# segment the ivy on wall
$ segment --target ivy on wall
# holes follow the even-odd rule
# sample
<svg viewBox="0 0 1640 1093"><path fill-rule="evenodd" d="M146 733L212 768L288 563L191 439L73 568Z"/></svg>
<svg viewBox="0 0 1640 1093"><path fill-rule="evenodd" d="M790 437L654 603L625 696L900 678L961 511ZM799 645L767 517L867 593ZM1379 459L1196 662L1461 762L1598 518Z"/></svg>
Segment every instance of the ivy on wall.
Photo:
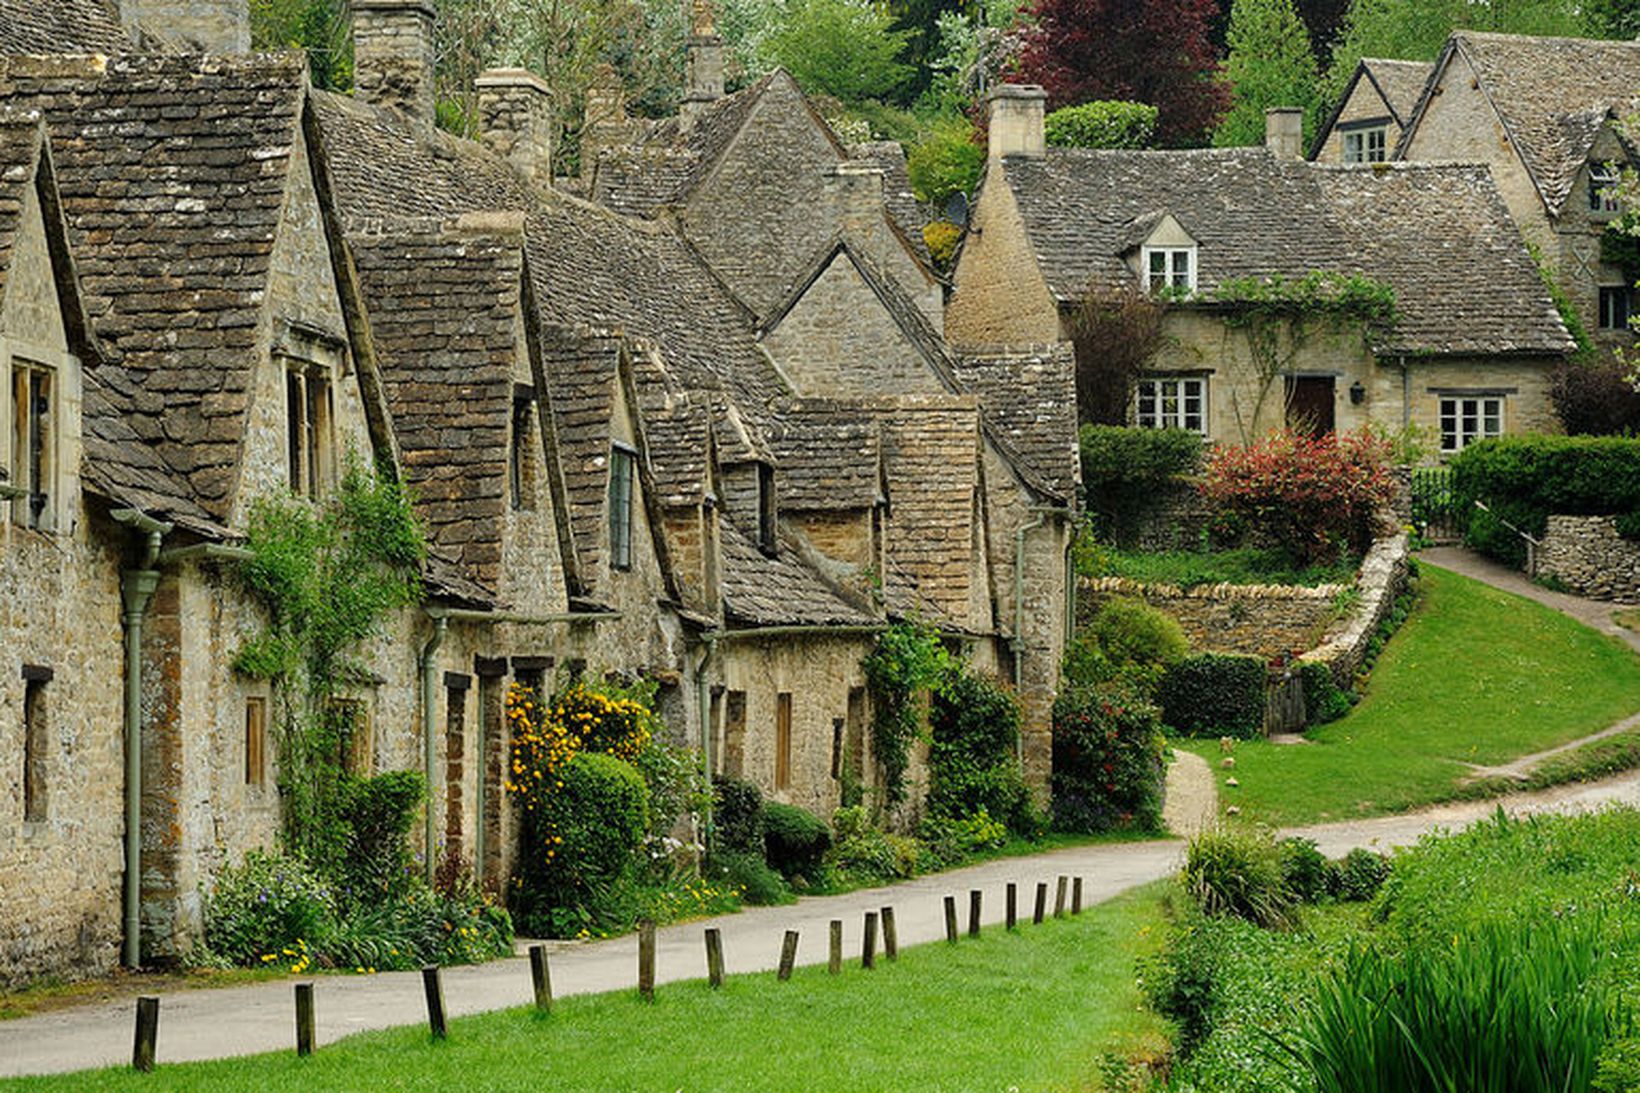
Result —
<svg viewBox="0 0 1640 1093"><path fill-rule="evenodd" d="M884 775L886 803L895 806L906 798L905 774L908 769L911 744L921 732L921 692L939 684L951 666L951 659L933 627L913 622L895 623L879 635L875 647L863 663L872 709L872 748Z"/></svg>

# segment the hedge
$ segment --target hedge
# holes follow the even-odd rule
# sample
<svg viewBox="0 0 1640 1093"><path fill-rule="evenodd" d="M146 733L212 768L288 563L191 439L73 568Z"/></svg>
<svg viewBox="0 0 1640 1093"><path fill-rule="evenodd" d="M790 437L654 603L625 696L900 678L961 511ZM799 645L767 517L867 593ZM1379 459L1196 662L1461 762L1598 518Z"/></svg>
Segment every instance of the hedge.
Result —
<svg viewBox="0 0 1640 1093"><path fill-rule="evenodd" d="M1102 100L1062 108L1047 114L1044 127L1047 144L1054 146L1105 149L1143 149L1149 146L1155 135L1158 117L1157 107L1145 103L1119 100Z"/></svg>
<svg viewBox="0 0 1640 1093"><path fill-rule="evenodd" d="M1525 546L1519 535L1504 526L1504 520L1533 535L1543 535L1549 514L1626 516L1640 510L1640 439L1620 437L1576 437L1529 435L1480 441L1465 447L1452 461L1454 511L1466 525L1465 541L1471 547L1508 564L1519 566L1524 562ZM1483 502L1489 511L1477 509L1476 501Z"/></svg>
<svg viewBox="0 0 1640 1093"><path fill-rule="evenodd" d="M802 808L770 800L763 805L763 822L767 863L788 880L801 876L811 882L818 878L824 854L833 843L830 828L824 820Z"/></svg>
<svg viewBox="0 0 1640 1093"><path fill-rule="evenodd" d="M1158 695L1165 723L1177 732L1189 735L1252 737L1263 731L1267 674L1265 662L1257 657L1209 653L1188 657L1170 666L1162 678Z"/></svg>
<svg viewBox="0 0 1640 1093"><path fill-rule="evenodd" d="M727 775L716 775L714 779L714 815L717 849L731 852L752 853L762 858L764 839L764 803L760 789L753 783Z"/></svg>
<svg viewBox="0 0 1640 1093"><path fill-rule="evenodd" d="M1080 430L1079 443L1084 486L1090 509L1110 522L1110 531L1123 532L1152 502L1161 486L1180 476L1195 472L1200 466L1203 447L1201 435L1185 430L1087 424Z"/></svg>

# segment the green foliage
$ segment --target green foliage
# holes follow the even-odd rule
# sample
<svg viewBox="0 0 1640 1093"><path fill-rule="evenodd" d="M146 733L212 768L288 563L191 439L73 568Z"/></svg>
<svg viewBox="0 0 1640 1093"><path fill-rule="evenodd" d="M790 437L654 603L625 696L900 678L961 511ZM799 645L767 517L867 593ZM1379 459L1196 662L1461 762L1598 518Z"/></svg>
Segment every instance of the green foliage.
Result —
<svg viewBox="0 0 1640 1093"><path fill-rule="evenodd" d="M251 557L235 566L236 581L267 617L264 629L248 638L235 656L234 668L242 674L272 682L278 709L276 723L284 840L289 849L319 864L335 861L345 852L346 831L334 822L343 775L340 760L353 723L346 705L337 701L351 682L369 675L354 655L363 642L380 633L385 617L420 600L419 568L426 548L409 501L399 484L368 471L353 454L337 490L317 505L294 498L260 498L251 505L246 545Z"/></svg>
<svg viewBox="0 0 1640 1093"><path fill-rule="evenodd" d="M353 49L348 5L342 0L249 0L249 14L252 49L261 52L304 51L307 57L310 79L315 88L347 92L353 85Z"/></svg>
<svg viewBox="0 0 1640 1093"><path fill-rule="evenodd" d="M1524 560L1525 546L1519 535L1505 526L1505 521L1534 536L1543 535L1549 514L1590 515L1630 513L1640 508L1640 438L1525 435L1482 441L1469 445L1452 460L1454 505L1459 513L1467 515L1466 544L1496 559L1518 567ZM1476 501L1485 503L1487 510L1476 509Z"/></svg>
<svg viewBox="0 0 1640 1093"><path fill-rule="evenodd" d="M978 183L985 163L985 148L978 140L972 124L964 117L945 117L921 133L907 153L907 168L914 194L919 201L940 207L955 194L972 194Z"/></svg>
<svg viewBox="0 0 1640 1093"><path fill-rule="evenodd" d="M1323 663L1312 661L1301 661L1298 666L1305 701L1306 723L1311 727L1332 722L1346 715L1354 705L1354 696L1336 685L1330 667Z"/></svg>
<svg viewBox="0 0 1640 1093"><path fill-rule="evenodd" d="M401 896L414 884L413 863L408 836L425 795L425 779L420 772L394 771L363 779L344 779L338 797L340 823L347 834L344 853L324 871L336 878L340 895L351 904L376 904Z"/></svg>
<svg viewBox="0 0 1640 1093"><path fill-rule="evenodd" d="M1303 110L1306 130L1313 133L1321 122L1318 68L1305 27L1291 0L1231 0L1227 37L1228 55L1222 75L1230 87L1231 106L1214 133L1214 144L1221 147L1259 145L1265 141L1267 108L1294 107Z"/></svg>
<svg viewBox="0 0 1640 1093"><path fill-rule="evenodd" d="M932 813L924 817L917 830L922 852L917 866L923 869L942 869L957 865L978 853L1003 847L1008 842L1009 826L1000 820L994 819L984 807L959 818L948 815Z"/></svg>
<svg viewBox="0 0 1640 1093"><path fill-rule="evenodd" d="M1166 743L1158 711L1133 687L1119 680L1102 684L1065 683L1054 703L1051 783L1053 819L1060 830L1094 833L1123 828L1145 831L1160 830L1166 769Z"/></svg>
<svg viewBox="0 0 1640 1093"><path fill-rule="evenodd" d="M1267 833L1241 829L1222 829L1199 834L1189 845L1183 877L1187 889L1203 913L1211 917L1236 916L1263 928L1285 927L1295 920L1294 893L1286 886L1282 851Z"/></svg>
<svg viewBox="0 0 1640 1093"><path fill-rule="evenodd" d="M1339 864L1332 876L1332 894L1338 899L1349 902L1364 902L1375 897L1392 871L1389 858L1358 846L1351 850Z"/></svg>
<svg viewBox="0 0 1640 1093"><path fill-rule="evenodd" d="M846 878L857 883L903 879L916 875L923 849L915 839L885 832L873 825L868 811L862 806L838 808L833 817L834 843L830 856L830 864Z"/></svg>
<svg viewBox="0 0 1640 1093"><path fill-rule="evenodd" d="M824 820L799 807L769 800L763 807L764 843L767 863L789 882L802 878L809 883L818 880L824 856L831 845L831 832Z"/></svg>
<svg viewBox="0 0 1640 1093"><path fill-rule="evenodd" d="M950 670L950 659L934 628L912 622L896 623L881 633L863 665L873 709L873 751L883 771L887 804L897 804L905 799L905 777L911 743L920 734L919 692L937 686Z"/></svg>
<svg viewBox="0 0 1640 1093"><path fill-rule="evenodd" d="M1091 424L1082 426L1078 439L1084 486L1090 511L1097 515L1100 528L1119 539L1154 500L1161 488L1199 469L1203 447L1202 436L1191 431Z"/></svg>
<svg viewBox="0 0 1640 1093"><path fill-rule="evenodd" d="M1246 546L1219 550L1135 551L1104 549L1097 556L1098 570L1084 575L1123 577L1147 583L1175 585L1187 589L1203 585L1233 584L1238 585L1268 584L1313 587L1323 584L1352 584L1360 560L1347 555L1331 563L1299 563L1283 550Z"/></svg>
<svg viewBox="0 0 1640 1093"><path fill-rule="evenodd" d="M1632 542L1640 542L1640 509L1618 514L1614 519L1615 530L1619 536Z"/></svg>
<svg viewBox="0 0 1640 1093"><path fill-rule="evenodd" d="M906 46L907 34L893 29L893 18L883 6L864 0L794 0L786 8L783 24L769 36L764 49L771 60L787 69L807 92L830 95L847 104L890 97L910 79L912 70L898 60Z"/></svg>
<svg viewBox="0 0 1640 1093"><path fill-rule="evenodd" d="M930 785L926 804L931 814L958 819L983 811L1021 834L1031 834L1037 826L1016 756L1021 720L1020 704L1012 692L990 678L954 668L933 694L930 709L931 742L929 756Z"/></svg>
<svg viewBox="0 0 1640 1093"><path fill-rule="evenodd" d="M1314 904L1331 893L1334 885L1334 867L1320 851L1314 840L1298 837L1288 837L1276 843L1280 856L1283 883L1296 901Z"/></svg>
<svg viewBox="0 0 1640 1093"><path fill-rule="evenodd" d="M753 783L727 775L715 775L714 780L714 815L717 840L716 845L726 851L756 854L761 857L764 842L763 821L763 800L760 788Z"/></svg>
<svg viewBox="0 0 1640 1093"><path fill-rule="evenodd" d="M1155 136L1158 117L1158 108L1146 103L1116 100L1105 100L1064 107L1050 112L1045 119L1046 140L1050 146L1104 149L1143 149L1149 147Z"/></svg>
<svg viewBox="0 0 1640 1093"><path fill-rule="evenodd" d="M225 866L218 874L214 890L206 897L204 913L207 944L214 954L236 965L259 966L262 955L302 945L316 949L323 945L333 929L337 908L332 890L301 861L275 853L249 851L239 866Z"/></svg>
<svg viewBox="0 0 1640 1093"><path fill-rule="evenodd" d="M1192 656L1172 664L1162 678L1158 691L1163 720L1171 729L1186 735L1250 738L1262 732L1267 674L1265 663L1257 657L1208 653Z"/></svg>
<svg viewBox="0 0 1640 1093"><path fill-rule="evenodd" d="M1574 358L1587 358L1592 350L1592 342L1582 318L1556 276L1553 267L1535 242L1527 241L1527 248L1533 259L1541 279L1565 327L1576 343ZM1602 237L1602 250L1607 245Z"/></svg>
<svg viewBox="0 0 1640 1093"><path fill-rule="evenodd" d="M1189 642L1179 622L1170 615L1136 598L1128 597L1112 597L1100 609L1093 619L1088 632L1099 644L1107 661L1116 666L1165 666L1183 659L1189 652Z"/></svg>
<svg viewBox="0 0 1640 1093"><path fill-rule="evenodd" d="M796 897L781 875L769 867L760 849L758 852L724 851L713 856L714 867L723 883L739 893L746 904L757 906L773 906L794 902Z"/></svg>

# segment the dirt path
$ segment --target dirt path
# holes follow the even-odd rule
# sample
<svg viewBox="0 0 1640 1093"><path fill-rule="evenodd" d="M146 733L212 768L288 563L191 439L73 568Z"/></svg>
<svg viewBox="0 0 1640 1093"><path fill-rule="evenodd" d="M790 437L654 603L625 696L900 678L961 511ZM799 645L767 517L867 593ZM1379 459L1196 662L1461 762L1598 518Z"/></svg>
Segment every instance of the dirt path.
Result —
<svg viewBox="0 0 1640 1093"><path fill-rule="evenodd" d="M1217 823L1218 808L1217 786L1208 762L1197 754L1175 749L1168 771L1163 819L1167 831L1188 839Z"/></svg>

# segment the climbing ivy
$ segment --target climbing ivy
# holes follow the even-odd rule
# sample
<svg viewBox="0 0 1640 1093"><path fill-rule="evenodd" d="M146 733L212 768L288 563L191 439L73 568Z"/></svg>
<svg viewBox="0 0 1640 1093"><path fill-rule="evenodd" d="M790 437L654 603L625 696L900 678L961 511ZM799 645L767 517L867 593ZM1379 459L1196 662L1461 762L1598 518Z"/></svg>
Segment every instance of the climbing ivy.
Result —
<svg viewBox="0 0 1640 1093"><path fill-rule="evenodd" d="M1250 413L1246 412L1234 390L1230 402L1244 440L1251 443L1264 407L1277 380L1286 376L1303 350L1317 334L1335 332L1344 327L1359 325L1363 339L1392 328L1396 320L1395 295L1389 286L1364 276L1314 271L1300 278L1237 278L1222 282L1209 298L1213 303L1226 306L1225 325L1244 334L1259 384Z"/></svg>
<svg viewBox="0 0 1640 1093"><path fill-rule="evenodd" d="M319 503L289 496L260 498L251 505L246 545L250 556L234 566L237 583L263 610L266 625L243 641L232 666L246 677L269 681L273 691L283 829L288 848L321 869L340 863L348 833L338 817L345 803L343 757L353 722L340 698L348 686L370 676L356 654L361 643L378 634L386 615L421 600L420 567L425 551L423 537L401 485L367 468L354 454L336 491Z"/></svg>
<svg viewBox="0 0 1640 1093"><path fill-rule="evenodd" d="M883 771L887 804L898 804L906 798L905 778L911 745L921 732L920 692L939 684L951 666L951 659L941 643L936 628L914 622L895 623L878 636L875 647L862 663L873 708L872 733L874 754Z"/></svg>

